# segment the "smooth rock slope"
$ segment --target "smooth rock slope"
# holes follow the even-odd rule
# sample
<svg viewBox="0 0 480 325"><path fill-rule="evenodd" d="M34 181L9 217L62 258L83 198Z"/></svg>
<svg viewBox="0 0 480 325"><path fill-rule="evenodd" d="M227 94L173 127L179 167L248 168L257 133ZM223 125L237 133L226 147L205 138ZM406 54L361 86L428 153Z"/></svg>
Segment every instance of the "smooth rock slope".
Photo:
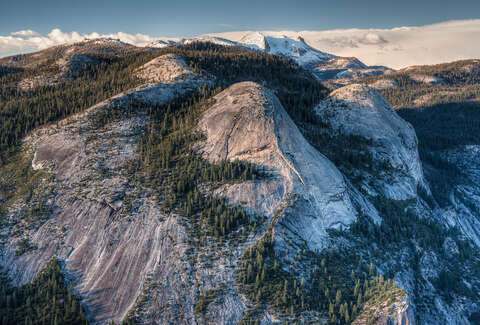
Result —
<svg viewBox="0 0 480 325"><path fill-rule="evenodd" d="M325 243L326 230L333 227L345 226L355 220L357 213L349 193L348 187L343 176L333 164L307 142L286 112L273 92L254 82L242 82L232 86L215 97L216 103L202 115L198 124L198 130L207 134L207 139L199 148L205 157L212 161L218 161L223 159L248 161L266 169L271 176L264 180L225 186L219 193L230 198L232 202L241 203L259 213L271 216L293 196L302 202L297 220L292 225L313 250L322 248Z"/></svg>
<svg viewBox="0 0 480 325"><path fill-rule="evenodd" d="M149 75L162 75L162 83L149 83L104 101L78 114L52 125L37 129L24 141L27 154L32 156L32 166L35 170L44 169L48 176L43 181L43 188L49 188L49 197L41 197L53 209L51 217L37 229L32 227L14 235L15 228L3 230L11 233L9 240L0 252L0 266L5 267L16 285L22 285L32 280L53 256L64 261L67 277L73 280L75 288L82 296L90 321L94 324L104 324L112 321L121 322L134 305L144 289L144 283L155 274L155 278L171 283L165 292L171 298L157 302L167 304L177 297L179 305L184 305L184 316L187 323L193 320L193 296L184 292L188 277L182 276L189 263L185 259L185 231L176 218L163 215L157 202L151 197L138 198L133 203L136 207L135 212L126 212L123 208L126 198L137 197L137 188L132 185L128 175L122 173L122 165L136 157L139 135L147 121L145 116L138 114L111 121L103 125L94 123L96 115L108 110L121 109L134 101L156 104L167 103L175 98L211 82L191 72L181 59L169 56L157 58L143 67L140 71L149 73L145 79L151 82ZM39 249L17 256L15 252L20 237L27 238L32 245L36 245ZM22 218L24 208L36 202L29 201L16 203L8 213L12 219ZM163 317L173 319L167 310ZM184 76L180 80L175 77L179 74Z"/></svg>
<svg viewBox="0 0 480 325"><path fill-rule="evenodd" d="M367 172L376 174L367 180L361 186L369 192L383 195L390 199L403 200L416 197L418 186L427 187L423 175L422 168L418 152L418 141L413 127L401 118L397 114L379 92L372 88L357 83L338 89L330 94L328 98L318 105L316 110L322 121L328 125L327 131L332 139L332 146L340 146L340 142L356 139L363 145L350 146L343 149L359 153L358 157L365 154L370 160L364 168L371 169Z"/></svg>

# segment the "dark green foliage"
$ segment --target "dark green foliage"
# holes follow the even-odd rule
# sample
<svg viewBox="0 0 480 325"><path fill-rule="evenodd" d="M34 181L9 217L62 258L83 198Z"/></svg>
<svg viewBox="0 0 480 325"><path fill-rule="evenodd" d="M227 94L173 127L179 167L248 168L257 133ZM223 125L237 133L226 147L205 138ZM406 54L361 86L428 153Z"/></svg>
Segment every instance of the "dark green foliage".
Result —
<svg viewBox="0 0 480 325"><path fill-rule="evenodd" d="M450 272L446 269L442 269L439 273L439 275L435 283L438 289L446 296L448 300L446 301L451 301L453 297L452 298L452 293L458 289L456 287L463 284L458 274L452 273Z"/></svg>
<svg viewBox="0 0 480 325"><path fill-rule="evenodd" d="M378 276L376 270L373 266L367 267L360 257L349 249L343 248L333 248L320 253L314 253L307 250L296 255L296 260L307 264L311 272L306 276L296 272L291 265L286 264L275 255L271 234L267 233L255 246L247 249L243 257L240 270L237 275L237 281L243 285L239 286L255 304L260 311L265 305L272 306L283 315L297 319L300 314L309 311L316 311L326 316L332 324L349 324L362 310L365 303L374 297L387 296L393 299L397 295L403 295L392 280L385 281L382 276ZM252 324L257 320L258 314L252 310L243 320L243 324Z"/></svg>
<svg viewBox="0 0 480 325"><path fill-rule="evenodd" d="M374 146L373 140L365 138L361 136L341 134L340 132L333 134L329 131L328 126L324 125L320 120L315 123L311 123L304 130L304 134L311 144L331 161L347 176L349 176L352 182L357 183L364 177L377 174L390 168L388 161L380 161L372 156L374 154L368 149ZM364 173L357 173L361 171Z"/></svg>
<svg viewBox="0 0 480 325"><path fill-rule="evenodd" d="M2 78L7 75L9 74L13 74L17 73L18 74L24 71L24 69L22 68L13 67L5 66L0 66L0 78Z"/></svg>
<svg viewBox="0 0 480 325"><path fill-rule="evenodd" d="M111 56L97 56L98 64L88 66L81 75L74 79L69 79L57 85L38 87L32 90L20 90L17 86L18 81L26 77L44 72L41 66L16 73L5 74L0 79L0 128L0 163L4 162L7 157L12 153L23 136L34 128L63 118L83 110L105 99L139 84L132 71L141 64L152 58L151 53L139 55L128 55L122 58Z"/></svg>
<svg viewBox="0 0 480 325"><path fill-rule="evenodd" d="M469 319L471 323L471 324L475 325L479 325L480 323L480 311L476 311L478 312L473 312Z"/></svg>
<svg viewBox="0 0 480 325"><path fill-rule="evenodd" d="M368 218L360 218L350 228L352 232L361 236L375 241L382 247L387 247L391 245L396 245L406 240L413 240L417 241L421 247L438 251L442 250L442 245L448 234L447 228L436 221L428 218L420 218L417 213L412 207L416 200L398 201L381 197L383 198L372 198L372 201L382 217L383 221L380 225L373 224Z"/></svg>
<svg viewBox="0 0 480 325"><path fill-rule="evenodd" d="M410 109L406 108L397 111L401 117L405 119L414 126L418 137L421 150L440 150L452 148L459 145L478 144L480 143L480 105L478 102L452 102L448 103L440 103L420 109Z"/></svg>
<svg viewBox="0 0 480 325"><path fill-rule="evenodd" d="M423 252L433 252L443 262L439 262L444 266L437 279L429 279L444 297L449 301L456 295L466 297L477 297L478 283L469 289L461 279L474 279L480 270L479 263L480 257L472 242L463 238L457 228L449 228L432 218L420 218L413 208L415 202L403 201L396 201L383 198L372 200L382 217L382 222L378 224L374 223L368 218L364 217L359 219L351 225L348 231L334 232L330 234L348 238L350 242L355 243L355 249L360 251L374 243L377 251L376 256L382 260L387 256L403 250L408 250L410 255L409 261L399 261L402 265L392 265L392 269L387 273L392 276L397 272L407 267L419 273L419 261ZM455 241L458 250L458 254L451 256L446 255L443 245L448 236ZM428 302L421 296L413 296L419 309L428 310ZM418 290L425 285L420 274L415 277L415 285Z"/></svg>
<svg viewBox="0 0 480 325"><path fill-rule="evenodd" d="M17 249L15 253L16 256L19 256L23 254L28 251L37 249L38 248L34 245L32 245L28 239L23 239L19 240L17 245Z"/></svg>
<svg viewBox="0 0 480 325"><path fill-rule="evenodd" d="M214 75L217 79L217 85L224 88L236 82L245 81L255 81L265 85L275 90L278 97L290 116L300 128L307 124L318 120L312 107L327 95L327 89L310 74L293 61L277 55L272 55L260 52L249 51L243 48L229 47L207 43L195 42L188 45L177 48L162 49L161 53L175 53L183 56L194 70L200 72L204 70Z"/></svg>
<svg viewBox="0 0 480 325"><path fill-rule="evenodd" d="M209 304L214 300L216 299L217 295L217 291L215 290L208 290L208 291L201 295L195 305L194 311L197 316L201 316L205 317L206 312Z"/></svg>
<svg viewBox="0 0 480 325"><path fill-rule="evenodd" d="M9 158L6 162L0 169L0 224L5 225L9 220L5 218L8 207L18 198L23 198L30 203L28 208L24 208L21 212L25 220L30 225L41 222L50 215L52 207L45 202L44 197L50 193L37 193L36 189L41 185L42 179L47 175L42 171L36 171L32 169L30 160L21 153L17 153Z"/></svg>
<svg viewBox="0 0 480 325"><path fill-rule="evenodd" d="M52 259L48 264L44 270L30 283L20 287L11 287L6 277L1 278L0 312L2 324L43 324L87 324L83 309L79 303L79 297L74 294L72 287L68 287L65 279L61 271L60 263L56 259Z"/></svg>
<svg viewBox="0 0 480 325"><path fill-rule="evenodd" d="M460 167L446 160L445 150L454 149L466 145L476 145L480 144L480 104L477 102L454 102L450 103L440 103L420 109L413 109L407 108L398 110L399 115L414 126L419 142L419 152L424 168L424 173L431 186L433 196L441 207L450 204L450 196L452 189L457 184L468 184L469 180Z"/></svg>
<svg viewBox="0 0 480 325"><path fill-rule="evenodd" d="M199 115L211 102L208 98L217 91L203 89L196 95L187 96L183 99L179 99L168 105L143 108L151 122L146 127L147 132L140 138L139 159L129 163L125 166L127 174L133 174L135 180L155 191L165 211L179 213L188 220L188 228L201 236L194 236L204 242L206 236L223 237L237 228L240 224L248 223L250 219L241 208L229 206L224 200L209 194L216 188L224 184L257 179L263 177L263 173L251 164L238 161L222 161L215 163L210 163L195 152L193 147L194 143L202 139L202 135L194 132L195 123Z"/></svg>
<svg viewBox="0 0 480 325"><path fill-rule="evenodd" d="M374 223L367 217L360 218L354 223L350 225L349 231L338 232L332 231L334 235L346 236L351 239L378 243L376 244L384 250L394 250L400 246L410 246L414 243L422 249L443 255L443 244L447 237L451 237L455 242L459 250L459 257L460 261L465 261L476 256L472 243L462 237L457 228L449 228L433 218L419 217L414 207L414 200L399 201L383 198L373 198L372 201L382 217L382 222L379 224Z"/></svg>

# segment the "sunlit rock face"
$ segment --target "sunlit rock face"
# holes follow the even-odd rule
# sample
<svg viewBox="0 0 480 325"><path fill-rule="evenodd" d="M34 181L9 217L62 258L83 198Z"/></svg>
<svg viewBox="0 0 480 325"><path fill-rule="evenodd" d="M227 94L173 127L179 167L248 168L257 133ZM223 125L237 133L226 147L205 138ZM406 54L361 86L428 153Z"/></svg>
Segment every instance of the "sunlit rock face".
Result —
<svg viewBox="0 0 480 325"><path fill-rule="evenodd" d="M379 92L367 86L355 84L340 88L331 93L329 97L317 106L316 110L322 121L328 125L329 135L338 140L344 140L348 137L355 137L366 144L361 147L349 147L345 149L364 153L369 156L369 171L376 174L362 184L363 188L374 195L380 195L397 200L416 198L418 185L427 188L423 176L422 168L418 152L418 141L413 127L401 118L397 114Z"/></svg>
<svg viewBox="0 0 480 325"><path fill-rule="evenodd" d="M224 159L249 161L266 170L270 176L263 180L226 186L218 192L228 197L234 202L241 203L257 212L271 216L292 198L297 201L291 216L284 221L289 223L294 231L305 240L312 249L321 248L325 243L326 232L328 228L345 226L355 220L357 213L343 175L339 171L330 161L307 142L273 93L269 90L253 82L243 82L232 86L215 97L216 103L201 116L197 129L206 134L207 139L198 149L208 160L215 161Z"/></svg>

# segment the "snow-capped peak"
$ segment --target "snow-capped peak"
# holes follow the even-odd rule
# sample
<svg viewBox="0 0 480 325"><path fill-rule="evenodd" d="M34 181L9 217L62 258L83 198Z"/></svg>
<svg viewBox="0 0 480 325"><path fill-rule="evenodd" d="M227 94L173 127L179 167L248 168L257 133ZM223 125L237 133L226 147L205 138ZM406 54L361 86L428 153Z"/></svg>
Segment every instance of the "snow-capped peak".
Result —
<svg viewBox="0 0 480 325"><path fill-rule="evenodd" d="M265 41L265 37L262 33L258 32L253 32L242 37L238 43L243 45L244 46L258 50L267 50L266 42Z"/></svg>
<svg viewBox="0 0 480 325"><path fill-rule="evenodd" d="M271 54L279 55L290 58L294 60L301 65L315 64L334 57L333 55L325 53L315 49L307 44L304 39L300 37L296 39L293 39L286 36L278 37L266 36L259 32L254 32L243 37L237 44L257 50L261 50Z"/></svg>
<svg viewBox="0 0 480 325"><path fill-rule="evenodd" d="M185 39L177 41L159 39L149 44L148 47L155 47L159 48L178 45L189 44L195 42L208 42L225 46L242 46L257 51L264 51L267 53L279 55L295 60L298 64L303 65L317 64L336 57L334 55L328 54L315 49L307 44L300 36L296 39L288 38L287 36L279 37L266 36L259 32L253 32L246 35L241 39L238 42L219 37L208 35L198 37L190 39Z"/></svg>
<svg viewBox="0 0 480 325"><path fill-rule="evenodd" d="M179 43L180 42L173 40L168 40L160 39L153 41L145 46L147 47L152 48L161 48L178 45Z"/></svg>

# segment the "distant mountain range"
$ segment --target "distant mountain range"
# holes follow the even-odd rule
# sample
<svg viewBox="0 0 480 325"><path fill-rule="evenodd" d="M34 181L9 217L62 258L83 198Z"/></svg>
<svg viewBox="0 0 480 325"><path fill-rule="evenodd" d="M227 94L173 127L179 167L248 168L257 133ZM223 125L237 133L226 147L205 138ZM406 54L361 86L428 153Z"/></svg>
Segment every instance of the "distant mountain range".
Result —
<svg viewBox="0 0 480 325"><path fill-rule="evenodd" d="M153 42L147 46L163 48L162 47L186 44L193 42L210 42L221 45L230 46L239 46L248 48L253 50L282 56L293 60L303 67L311 71L321 80L338 79L338 83L345 83L345 79L355 79L382 74L392 70L386 67L376 66L370 67L364 64L356 58L346 57L341 57L326 53L316 49L306 43L304 39L300 37L293 39L286 36L280 37L266 36L260 32L252 32L245 35L237 41L233 41L223 38L215 36L206 36L190 39L182 39L177 41L167 40L160 40Z"/></svg>

